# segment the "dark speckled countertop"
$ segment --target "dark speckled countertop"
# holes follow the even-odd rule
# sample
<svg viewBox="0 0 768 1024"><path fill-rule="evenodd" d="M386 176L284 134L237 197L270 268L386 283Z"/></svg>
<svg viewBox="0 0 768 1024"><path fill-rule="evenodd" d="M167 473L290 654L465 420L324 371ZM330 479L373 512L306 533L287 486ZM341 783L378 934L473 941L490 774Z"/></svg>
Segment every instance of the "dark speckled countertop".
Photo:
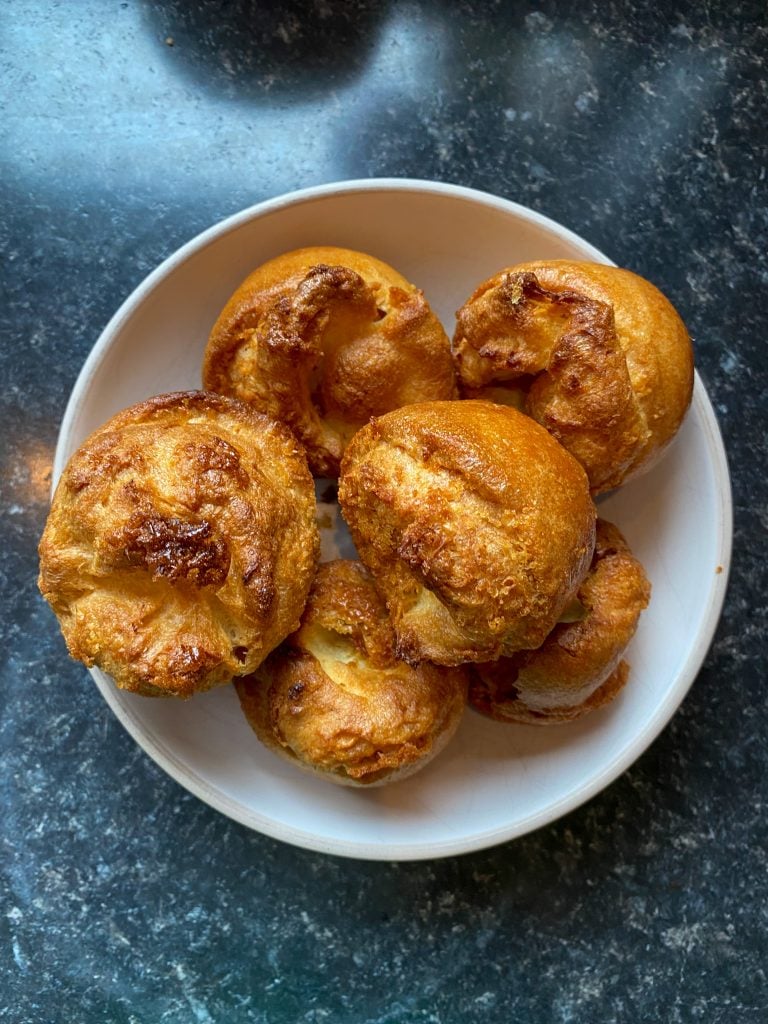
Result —
<svg viewBox="0 0 768 1024"><path fill-rule="evenodd" d="M766 13L764 3L525 3L310 0L282 4L9 0L0 6L2 284L0 601L2 610L0 1021L14 1022L437 1024L456 1022L688 1022L755 1024L768 1020L768 874L766 694L766 353L768 274ZM362 863L305 852L250 832L196 800L160 771L119 726L82 667L68 660L56 623L36 591L36 544L46 515L52 454L62 412L81 364L111 313L153 267L202 228L261 199L314 183L367 176L408 176L458 182L520 201L566 224L616 259L660 284L679 308L694 335L698 366L718 412L731 463L735 504L734 564L724 614L706 663L675 720L629 771L590 803L537 833L482 853L416 864Z"/></svg>

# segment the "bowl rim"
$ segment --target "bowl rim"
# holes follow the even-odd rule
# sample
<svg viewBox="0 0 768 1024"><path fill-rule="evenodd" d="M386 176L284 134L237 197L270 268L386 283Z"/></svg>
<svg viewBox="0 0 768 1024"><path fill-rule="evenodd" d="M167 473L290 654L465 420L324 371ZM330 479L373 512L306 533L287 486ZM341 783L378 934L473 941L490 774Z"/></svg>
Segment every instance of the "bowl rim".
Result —
<svg viewBox="0 0 768 1024"><path fill-rule="evenodd" d="M239 803L188 769L184 762L147 730L123 703L109 677L96 668L89 670L109 707L133 739L169 776L208 805L250 829L305 849L349 858L384 861L417 861L475 852L518 837L540 828L582 805L621 775L654 741L673 716L699 672L715 635L727 588L732 552L733 516L731 486L725 449L715 412L699 375L695 370L692 402L704 431L704 444L710 456L717 494L716 516L718 572L714 575L701 625L689 654L663 701L633 741L595 776L545 808L513 824L492 828L468 837L416 843L369 842L329 839L244 809ZM147 297L188 259L246 223L282 209L325 197L378 192L415 192L460 199L511 214L581 248L597 262L616 266L607 256L576 233L531 208L487 192L455 184L418 179L384 177L333 182L292 191L254 204L203 230L168 256L131 292L105 326L86 359L74 383L59 430L52 471L52 495L70 454L71 436L88 389L116 335Z"/></svg>

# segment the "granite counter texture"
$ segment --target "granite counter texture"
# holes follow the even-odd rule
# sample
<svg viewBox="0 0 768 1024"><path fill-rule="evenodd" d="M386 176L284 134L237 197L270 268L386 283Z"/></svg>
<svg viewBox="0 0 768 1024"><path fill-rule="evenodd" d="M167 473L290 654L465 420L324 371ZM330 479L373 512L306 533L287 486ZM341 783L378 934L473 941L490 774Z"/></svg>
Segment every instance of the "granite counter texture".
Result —
<svg viewBox="0 0 768 1024"><path fill-rule="evenodd" d="M413 1024L648 1021L747 1024L768 1021L766 645L766 297L768 293L766 159L766 24L764 3L463 3L318 0L275 5L85 0L65 4L17 1L0 6L3 96L0 193L2 282L0 606L2 610L0 1021L24 1022ZM254 202L301 186L347 178L387 175L454 181L512 198L554 217L665 289L691 327L698 365L719 415L731 463L735 504L735 559L724 614L709 656L681 710L647 753L603 794L548 828L492 850L440 861L397 865L349 861L298 850L246 830L196 800L163 774L123 731L80 666L68 660L55 621L36 592L36 543L46 515L52 453L65 402L84 359L113 310L161 259L206 226Z"/></svg>

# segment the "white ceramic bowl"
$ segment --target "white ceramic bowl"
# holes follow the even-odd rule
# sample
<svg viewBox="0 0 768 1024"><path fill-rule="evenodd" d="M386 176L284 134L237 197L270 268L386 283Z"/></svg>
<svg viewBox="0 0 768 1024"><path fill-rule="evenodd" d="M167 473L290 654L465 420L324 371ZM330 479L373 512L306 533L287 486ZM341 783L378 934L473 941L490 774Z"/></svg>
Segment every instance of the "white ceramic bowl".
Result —
<svg viewBox="0 0 768 1024"><path fill-rule="evenodd" d="M253 829L303 847L355 857L390 860L427 858L476 850L528 832L575 808L613 780L639 756L669 720L698 672L715 629L724 596L731 543L730 489L724 450L709 398L697 377L692 408L672 448L654 470L601 503L602 514L619 525L650 576L654 594L627 656L632 668L629 684L611 706L568 726L545 728L501 725L468 711L456 739L441 756L413 778L373 791L357 791L330 785L301 773L260 746L241 715L233 688L223 687L185 703L146 699L119 691L99 670L92 673L106 701L132 736L172 777L213 807ZM76 383L61 428L54 469L56 480L70 455L92 430L122 408L159 392L200 387L201 359L208 333L221 307L241 280L260 262L298 246L328 244L364 250L390 263L422 288L451 335L454 312L479 282L506 265L533 258L571 258L610 262L604 255L571 232L529 209L490 195L450 185L390 179L340 183L302 191L259 204L220 223L182 247L145 280L116 313L92 351ZM327 535L324 551L332 553L339 536Z"/></svg>

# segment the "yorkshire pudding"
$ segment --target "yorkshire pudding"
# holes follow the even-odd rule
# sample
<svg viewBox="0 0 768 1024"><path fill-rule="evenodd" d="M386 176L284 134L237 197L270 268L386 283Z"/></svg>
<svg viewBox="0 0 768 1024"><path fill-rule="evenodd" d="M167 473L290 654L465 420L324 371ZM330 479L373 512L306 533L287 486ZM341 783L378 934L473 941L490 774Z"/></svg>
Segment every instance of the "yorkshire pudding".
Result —
<svg viewBox="0 0 768 1024"><path fill-rule="evenodd" d="M273 751L335 783L370 786L403 778L421 768L443 748L457 728L466 704L467 676L463 668L442 669L427 663L412 667L396 657L394 635L384 605L365 569L357 562L337 561L320 565L299 630L270 655L255 674L234 681L244 713L259 738Z"/></svg>
<svg viewBox="0 0 768 1024"><path fill-rule="evenodd" d="M312 247L286 253L258 267L237 289L215 323L205 352L203 378L205 388L242 399L290 426L306 448L310 467L316 476L337 476L340 460L349 437L371 417L415 401L456 398L450 341L420 291L388 265L363 253L332 247Z"/></svg>
<svg viewBox="0 0 768 1024"><path fill-rule="evenodd" d="M582 466L540 426L514 409L482 401L420 403L393 411L363 427L350 442L343 461L339 489L341 509L359 553L386 600L397 636L399 655L412 660L425 659L447 665L490 660L519 649L537 647L550 632L589 568L593 551L596 513Z"/></svg>
<svg viewBox="0 0 768 1024"><path fill-rule="evenodd" d="M453 345L455 364L463 395L517 405L545 427L585 466L593 494L617 487L654 463L678 430L691 400L693 381L693 349L683 322L667 299L650 282L629 271L595 263L555 260L527 262L505 269L480 285L458 313Z"/></svg>
<svg viewBox="0 0 768 1024"><path fill-rule="evenodd" d="M57 487L40 546L40 589L57 614L71 656L108 672L119 687L146 695L186 697L252 670L297 625L311 583L319 545L312 480L303 454L288 429L241 403L212 393L187 392L159 396L124 410L90 436L71 459Z"/></svg>
<svg viewBox="0 0 768 1024"><path fill-rule="evenodd" d="M609 702L626 683L630 667L621 658L635 632L640 615L650 599L650 585L641 565L631 553L624 538L614 525L598 518L596 547L591 567L577 593L578 621L558 623L538 650L521 651L492 663L474 666L470 686L470 702L474 708L499 721L543 725L567 722Z"/></svg>

